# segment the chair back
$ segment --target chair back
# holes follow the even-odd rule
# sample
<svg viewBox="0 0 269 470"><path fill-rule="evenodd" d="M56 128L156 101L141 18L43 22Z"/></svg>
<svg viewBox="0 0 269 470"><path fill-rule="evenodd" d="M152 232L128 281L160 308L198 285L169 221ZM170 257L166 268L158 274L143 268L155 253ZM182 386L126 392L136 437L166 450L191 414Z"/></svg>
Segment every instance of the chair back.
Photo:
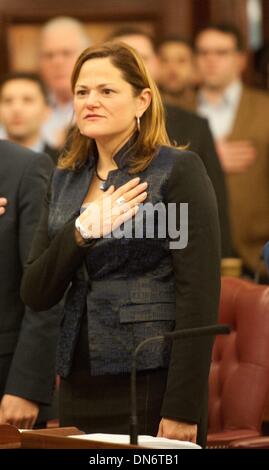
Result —
<svg viewBox="0 0 269 470"><path fill-rule="evenodd" d="M233 327L230 335L217 337L214 344L209 380L209 433L218 433L237 430L250 430L260 433L263 415L269 390L269 286L257 285L249 281L230 277L222 277L220 312L219 322L229 324Z"/></svg>

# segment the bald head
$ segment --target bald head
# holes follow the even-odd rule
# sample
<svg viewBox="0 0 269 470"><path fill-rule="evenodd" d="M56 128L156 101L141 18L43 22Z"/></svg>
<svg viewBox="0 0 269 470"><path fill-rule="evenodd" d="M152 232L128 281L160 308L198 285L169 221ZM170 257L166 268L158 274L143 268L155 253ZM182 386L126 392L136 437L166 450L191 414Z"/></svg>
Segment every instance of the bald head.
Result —
<svg viewBox="0 0 269 470"><path fill-rule="evenodd" d="M66 17L59 17L51 20L45 24L41 31L40 46L40 71L43 79L49 89L54 94L57 101L68 101L71 97L70 79L75 61L83 50L89 46L90 41L82 24L78 21L72 18Z"/></svg>
<svg viewBox="0 0 269 470"><path fill-rule="evenodd" d="M150 73L155 80L158 81L159 71L159 64L157 56L155 50L153 41L149 35L139 30L132 30L128 31L127 29L117 31L109 37L109 39L118 42L122 42L132 47L140 54L144 61Z"/></svg>

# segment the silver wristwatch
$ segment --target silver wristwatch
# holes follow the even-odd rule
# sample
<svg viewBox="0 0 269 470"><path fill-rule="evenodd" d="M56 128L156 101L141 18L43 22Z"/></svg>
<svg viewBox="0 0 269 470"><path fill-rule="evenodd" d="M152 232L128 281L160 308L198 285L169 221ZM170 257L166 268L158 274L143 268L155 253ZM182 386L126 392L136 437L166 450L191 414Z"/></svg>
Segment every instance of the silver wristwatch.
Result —
<svg viewBox="0 0 269 470"><path fill-rule="evenodd" d="M92 236L87 230L81 223L78 216L78 218L75 221L75 226L76 228L79 232L83 239L88 240L91 238L92 238Z"/></svg>

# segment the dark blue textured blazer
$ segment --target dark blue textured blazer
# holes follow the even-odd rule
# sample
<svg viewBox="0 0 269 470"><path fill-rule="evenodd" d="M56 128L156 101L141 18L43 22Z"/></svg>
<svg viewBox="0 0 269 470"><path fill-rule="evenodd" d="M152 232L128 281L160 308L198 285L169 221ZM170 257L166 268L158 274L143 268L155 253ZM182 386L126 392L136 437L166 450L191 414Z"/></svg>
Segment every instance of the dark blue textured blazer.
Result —
<svg viewBox="0 0 269 470"><path fill-rule="evenodd" d="M141 180L148 182L148 202L166 204L173 202L177 204L177 219L179 219L179 203L184 202L189 204L189 239L187 247L181 250L169 250L169 235L164 238L139 239L131 238L103 238L87 249L77 246L74 237L74 220L78 215L94 172L94 158L91 154L87 163L78 171L55 170L49 198L46 202L22 284L22 294L25 302L37 310L48 308L60 300L68 286L57 359L59 373L63 376L69 375L83 311L87 308L89 345L91 362L90 369L92 374L113 374L130 371L132 349L143 339L176 328L195 327L215 323L218 309L220 273L220 239L215 195L203 165L198 156L192 153L166 147L160 147L146 170L139 174ZM174 342L170 352L162 344L152 343L140 354L138 369L151 369L168 366L167 388L163 404L163 416L199 423L201 418L201 409L206 387L209 368L212 342L208 337ZM127 143L114 158L119 168L108 174L107 187L112 184L117 188L135 176L128 173Z"/></svg>

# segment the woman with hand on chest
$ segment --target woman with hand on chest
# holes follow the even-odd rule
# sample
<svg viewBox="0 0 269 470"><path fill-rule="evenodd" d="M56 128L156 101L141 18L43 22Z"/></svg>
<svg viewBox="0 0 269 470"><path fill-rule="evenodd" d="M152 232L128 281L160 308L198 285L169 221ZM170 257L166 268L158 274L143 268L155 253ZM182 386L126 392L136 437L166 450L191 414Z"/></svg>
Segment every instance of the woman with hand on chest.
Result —
<svg viewBox="0 0 269 470"><path fill-rule="evenodd" d="M218 309L220 274L220 240L215 195L203 165L197 155L171 146L166 133L163 109L159 93L140 56L131 48L120 43L107 43L85 50L77 60L72 77L76 123L68 148L62 157L54 174L27 265L21 289L24 302L37 311L49 308L60 300L67 289L57 356L57 370L61 377L60 394L60 422L62 426L74 425L87 432L128 433L130 409L129 396L131 362L134 349L143 339L177 329L215 324ZM211 356L212 338L204 337L174 341L171 348L162 342L148 344L138 356L137 399L140 433L193 441L205 445L207 406L207 382ZM188 208L182 224L182 203Z"/></svg>

